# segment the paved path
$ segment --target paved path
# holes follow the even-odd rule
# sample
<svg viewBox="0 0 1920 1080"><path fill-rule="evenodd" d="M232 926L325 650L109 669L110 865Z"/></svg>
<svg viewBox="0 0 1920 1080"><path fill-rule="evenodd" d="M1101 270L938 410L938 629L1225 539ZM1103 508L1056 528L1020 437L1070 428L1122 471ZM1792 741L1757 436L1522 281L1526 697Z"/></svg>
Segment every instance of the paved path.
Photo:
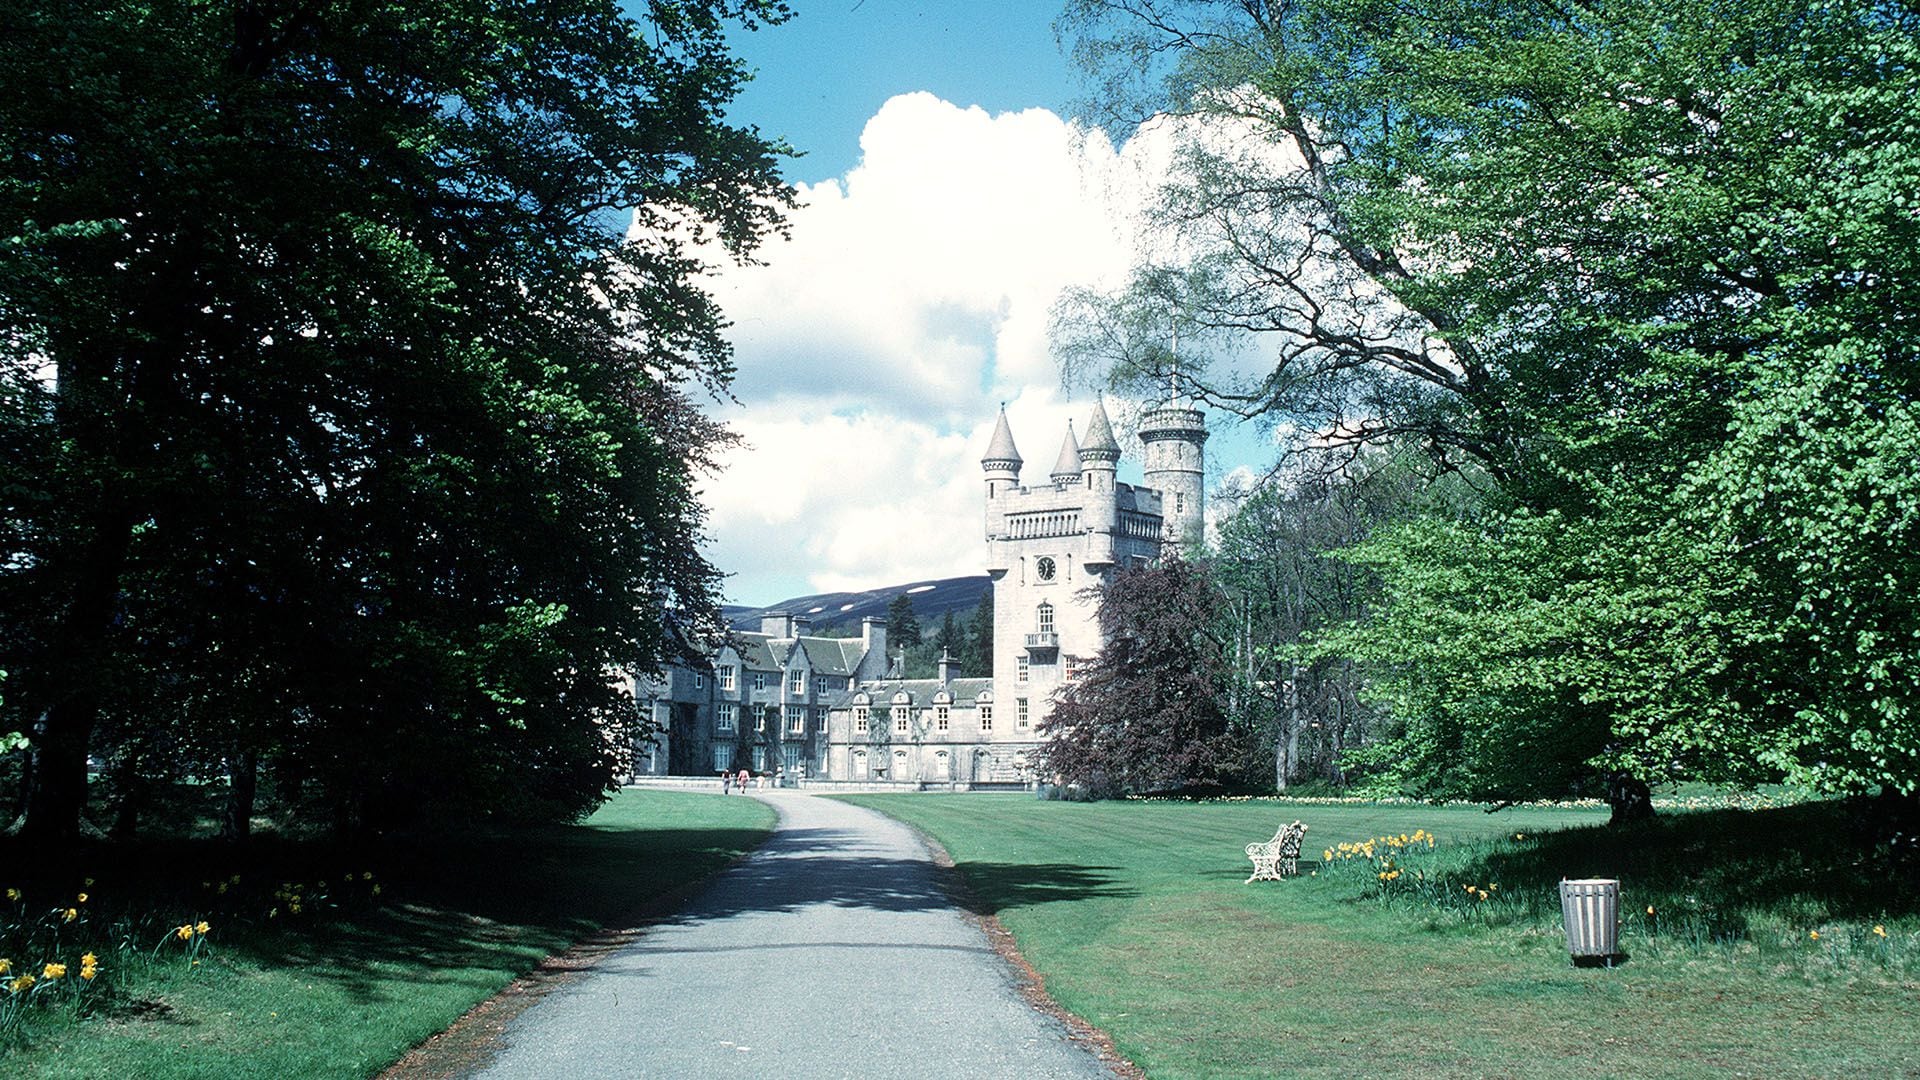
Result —
<svg viewBox="0 0 1920 1080"><path fill-rule="evenodd" d="M871 811L797 792L759 794L780 811L780 823L766 846L720 875L681 912L511 1022L503 1036L505 1048L479 1076L507 1080L532 1078L765 1076L801 1080L820 1078L1091 1078L1111 1076L1092 1054L1067 1041L1063 1026L1029 1007L1017 994L1014 974L943 894L926 849L907 828Z"/></svg>

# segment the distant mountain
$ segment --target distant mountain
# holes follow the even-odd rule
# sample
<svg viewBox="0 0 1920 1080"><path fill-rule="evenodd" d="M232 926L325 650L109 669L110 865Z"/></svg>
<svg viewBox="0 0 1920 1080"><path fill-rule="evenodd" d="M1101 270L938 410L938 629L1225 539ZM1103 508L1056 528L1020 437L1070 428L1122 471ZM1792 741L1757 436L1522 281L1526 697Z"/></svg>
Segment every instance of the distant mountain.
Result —
<svg viewBox="0 0 1920 1080"><path fill-rule="evenodd" d="M863 617L885 620L888 603L903 591L908 594L923 629L930 634L949 610L961 621L989 595L992 580L984 575L905 583L868 591L827 593L795 597L767 607L725 605L722 612L733 629L757 632L762 615L780 610L811 619L810 634L829 636L857 636Z"/></svg>

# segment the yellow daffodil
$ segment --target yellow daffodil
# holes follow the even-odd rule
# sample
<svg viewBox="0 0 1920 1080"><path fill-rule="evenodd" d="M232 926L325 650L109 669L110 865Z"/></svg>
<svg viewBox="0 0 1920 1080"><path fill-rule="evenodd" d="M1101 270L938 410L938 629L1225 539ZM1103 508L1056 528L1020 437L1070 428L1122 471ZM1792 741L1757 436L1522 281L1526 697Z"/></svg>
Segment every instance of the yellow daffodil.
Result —
<svg viewBox="0 0 1920 1080"><path fill-rule="evenodd" d="M1887 937L1887 933L1883 925L1875 925L1872 932L1877 936L1883 938ZM4 968L0 968L0 972L4 972Z"/></svg>
<svg viewBox="0 0 1920 1080"><path fill-rule="evenodd" d="M86 877L83 881L83 887L91 888L95 883L95 879L92 877Z"/></svg>
<svg viewBox="0 0 1920 1080"><path fill-rule="evenodd" d="M1646 909L1646 914L1650 916L1655 914L1655 909L1653 905L1648 905Z"/></svg>
<svg viewBox="0 0 1920 1080"><path fill-rule="evenodd" d="M79 977L84 981L90 982L94 980L98 973L96 968L86 967L79 972Z"/></svg>
<svg viewBox="0 0 1920 1080"><path fill-rule="evenodd" d="M176 928L174 932L175 936L183 941L190 940L193 936L195 931L193 925L188 924Z"/></svg>
<svg viewBox="0 0 1920 1080"><path fill-rule="evenodd" d="M18 902L21 898L22 894L18 888L10 887L6 889L6 898L10 901Z"/></svg>
<svg viewBox="0 0 1920 1080"><path fill-rule="evenodd" d="M1816 930L1812 930L1809 935L1811 940L1819 940L1821 934Z"/></svg>
<svg viewBox="0 0 1920 1080"><path fill-rule="evenodd" d="M76 897L76 904L83 904L87 902L89 898L89 894L85 892L79 892Z"/></svg>
<svg viewBox="0 0 1920 1080"><path fill-rule="evenodd" d="M78 908L70 907L63 912L63 922L72 922L78 917Z"/></svg>
<svg viewBox="0 0 1920 1080"><path fill-rule="evenodd" d="M376 883L371 887L371 894L377 896L381 894L382 889L381 885Z"/></svg>
<svg viewBox="0 0 1920 1080"><path fill-rule="evenodd" d="M0 958L0 975L5 975L11 972L11 960L8 958Z"/></svg>
<svg viewBox="0 0 1920 1080"><path fill-rule="evenodd" d="M97 965L97 958L95 954L88 952L81 957L81 962L84 967L93 967Z"/></svg>
<svg viewBox="0 0 1920 1080"><path fill-rule="evenodd" d="M31 974L22 974L8 983L10 991L17 993L24 991L33 985L36 980Z"/></svg>
<svg viewBox="0 0 1920 1080"><path fill-rule="evenodd" d="M208 933L210 929L210 924L204 920L197 923L194 927L195 932L199 934L204 935Z"/></svg>
<svg viewBox="0 0 1920 1080"><path fill-rule="evenodd" d="M42 978L51 981L65 976L67 972L67 965L57 963L48 963L43 967Z"/></svg>

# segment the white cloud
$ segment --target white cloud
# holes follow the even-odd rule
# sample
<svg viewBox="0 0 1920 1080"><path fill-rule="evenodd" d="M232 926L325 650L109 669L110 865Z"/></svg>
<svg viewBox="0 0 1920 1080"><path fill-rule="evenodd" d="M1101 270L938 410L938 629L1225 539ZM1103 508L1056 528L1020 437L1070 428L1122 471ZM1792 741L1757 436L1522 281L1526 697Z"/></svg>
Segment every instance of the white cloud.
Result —
<svg viewBox="0 0 1920 1080"><path fill-rule="evenodd" d="M992 115L916 92L889 100L866 125L861 165L841 179L801 187L789 237L759 252L765 265L728 270L715 289L734 326L740 408L721 411L750 445L728 457L725 471L709 484L713 562L734 575L728 595L741 602L770 602L797 591L874 587L922 578L979 572L984 555L979 463L1002 400L1028 463L1026 480L1045 480L1070 416L1082 425L1091 399L1065 402L1046 338L1049 311L1063 287L1119 281L1131 262L1134 222L1164 156L1139 138L1118 151L1100 132L1085 133L1043 109Z"/></svg>

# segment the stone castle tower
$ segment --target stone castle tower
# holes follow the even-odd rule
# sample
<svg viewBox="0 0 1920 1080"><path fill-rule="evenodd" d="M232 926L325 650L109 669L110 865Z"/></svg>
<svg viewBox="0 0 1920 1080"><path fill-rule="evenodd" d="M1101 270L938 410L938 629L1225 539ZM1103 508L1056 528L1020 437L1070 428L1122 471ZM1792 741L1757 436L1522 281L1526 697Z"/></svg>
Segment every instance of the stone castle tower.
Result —
<svg viewBox="0 0 1920 1080"><path fill-rule="evenodd" d="M1169 400L1148 413L1140 436L1146 448L1143 487L1116 481L1120 450L1103 405L1097 399L1081 440L1069 426L1048 483L1025 488L1019 481L1022 462L1003 408L982 464L986 479L986 532L994 608L993 692L997 719L1014 739L1028 737L1050 709L1053 695L1102 649L1095 601L1086 591L1109 580L1118 568L1149 563L1166 551L1197 542L1204 515L1204 443L1207 437L1202 412L1178 396L1177 385Z"/></svg>

